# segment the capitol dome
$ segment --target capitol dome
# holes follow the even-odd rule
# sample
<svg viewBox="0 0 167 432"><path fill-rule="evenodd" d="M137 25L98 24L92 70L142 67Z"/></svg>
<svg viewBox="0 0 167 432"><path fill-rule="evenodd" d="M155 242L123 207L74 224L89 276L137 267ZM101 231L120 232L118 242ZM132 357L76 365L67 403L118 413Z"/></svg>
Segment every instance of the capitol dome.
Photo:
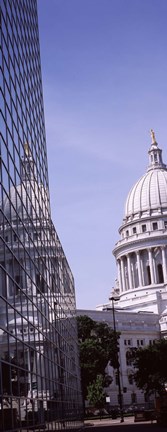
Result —
<svg viewBox="0 0 167 432"><path fill-rule="evenodd" d="M160 169L150 171L143 175L137 183L133 187L129 193L126 201L125 210L125 216L128 217L137 213L142 213L147 211L150 212L151 210L166 211L167 213L167 170L162 169L158 168Z"/></svg>
<svg viewBox="0 0 167 432"><path fill-rule="evenodd" d="M0 202L0 208L3 207L3 213L6 219L13 222L18 222L18 220L29 220L30 218L33 220L39 220L41 219L46 220L50 219L50 210L49 197L48 190L42 184L38 184L35 171L34 162L30 154L26 154L22 160L21 173L21 183L17 187L13 186L9 190L10 200L7 196L1 204ZM1 214L0 223L4 220Z"/></svg>
<svg viewBox="0 0 167 432"><path fill-rule="evenodd" d="M149 165L146 174L142 176L132 188L129 193L126 201L125 208L125 217L127 218L132 217L136 215L140 216L145 215L149 215L157 213L167 213L167 169L165 165L162 160L162 150L159 149L156 141L154 133L152 131L152 143L151 147L149 151Z"/></svg>
<svg viewBox="0 0 167 432"><path fill-rule="evenodd" d="M159 147L155 139L155 134L151 130L152 141L151 146L148 152L149 156L149 163L147 171L136 183L129 192L126 202L123 223L119 230L120 238L116 244L113 252L116 258L118 270L118 282L120 299L119 303L119 307L135 311L139 311L143 310L157 313L159 309L158 296L164 295L163 306L165 308L167 297L167 169L162 159L162 151Z"/></svg>
<svg viewBox="0 0 167 432"><path fill-rule="evenodd" d="M29 181L23 182L16 187L12 187L10 190L10 200L6 198L3 205L3 212L6 218L11 221L17 221L20 217L20 220L26 220L30 218L34 220L45 219L49 219L50 215L49 208L49 198L46 190L42 185L38 185L36 181L33 180Z"/></svg>

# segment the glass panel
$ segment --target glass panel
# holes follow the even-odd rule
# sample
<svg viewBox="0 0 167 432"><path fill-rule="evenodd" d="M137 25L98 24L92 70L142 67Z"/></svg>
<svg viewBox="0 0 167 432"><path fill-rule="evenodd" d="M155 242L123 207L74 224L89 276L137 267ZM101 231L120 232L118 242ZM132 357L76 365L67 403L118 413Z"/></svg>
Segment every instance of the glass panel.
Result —
<svg viewBox="0 0 167 432"><path fill-rule="evenodd" d="M0 56L2 71L0 76L2 95L0 100L1 108L0 118L1 134L0 150L1 154L0 185L0 341L1 348L0 359L0 423L1 431L14 430L57 430L74 429L82 425L82 405L75 311L75 293L73 276L50 216L50 208L46 150L40 64L37 10L37 2L30 0L1 0L2 24L0 30L1 43Z"/></svg>

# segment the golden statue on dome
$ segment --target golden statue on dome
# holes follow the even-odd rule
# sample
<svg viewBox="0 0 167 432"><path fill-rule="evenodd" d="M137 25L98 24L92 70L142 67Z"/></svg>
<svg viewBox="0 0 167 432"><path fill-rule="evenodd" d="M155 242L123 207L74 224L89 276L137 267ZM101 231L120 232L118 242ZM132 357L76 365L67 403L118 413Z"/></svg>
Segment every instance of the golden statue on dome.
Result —
<svg viewBox="0 0 167 432"><path fill-rule="evenodd" d="M25 152L26 156L29 156L30 155L30 151L29 144L28 142L25 142L24 147Z"/></svg>
<svg viewBox="0 0 167 432"><path fill-rule="evenodd" d="M150 131L151 134L152 144L156 144L155 133L152 128Z"/></svg>

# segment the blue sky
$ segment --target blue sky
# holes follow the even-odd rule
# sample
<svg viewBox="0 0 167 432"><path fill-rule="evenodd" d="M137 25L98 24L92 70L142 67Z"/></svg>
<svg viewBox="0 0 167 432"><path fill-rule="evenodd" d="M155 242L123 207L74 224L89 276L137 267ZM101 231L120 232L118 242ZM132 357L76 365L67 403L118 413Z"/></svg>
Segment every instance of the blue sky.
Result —
<svg viewBox="0 0 167 432"><path fill-rule="evenodd" d="M50 185L52 217L75 278L77 307L91 309L97 305L108 301L109 295L117 275L115 262L112 252L115 243L119 238L118 229L122 222L125 202L129 190L146 169L148 164L147 152L151 142L149 130L154 128L159 145L163 150L163 160L167 162L166 138L167 134L167 4L166 0L39 0L38 4L42 70Z"/></svg>

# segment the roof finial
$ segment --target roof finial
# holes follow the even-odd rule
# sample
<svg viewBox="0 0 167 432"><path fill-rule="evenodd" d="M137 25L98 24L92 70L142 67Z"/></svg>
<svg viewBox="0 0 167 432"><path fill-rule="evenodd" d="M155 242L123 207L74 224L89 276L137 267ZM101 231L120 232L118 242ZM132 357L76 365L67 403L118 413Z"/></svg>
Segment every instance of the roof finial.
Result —
<svg viewBox="0 0 167 432"><path fill-rule="evenodd" d="M150 131L151 134L152 144L156 144L155 133L152 128Z"/></svg>

